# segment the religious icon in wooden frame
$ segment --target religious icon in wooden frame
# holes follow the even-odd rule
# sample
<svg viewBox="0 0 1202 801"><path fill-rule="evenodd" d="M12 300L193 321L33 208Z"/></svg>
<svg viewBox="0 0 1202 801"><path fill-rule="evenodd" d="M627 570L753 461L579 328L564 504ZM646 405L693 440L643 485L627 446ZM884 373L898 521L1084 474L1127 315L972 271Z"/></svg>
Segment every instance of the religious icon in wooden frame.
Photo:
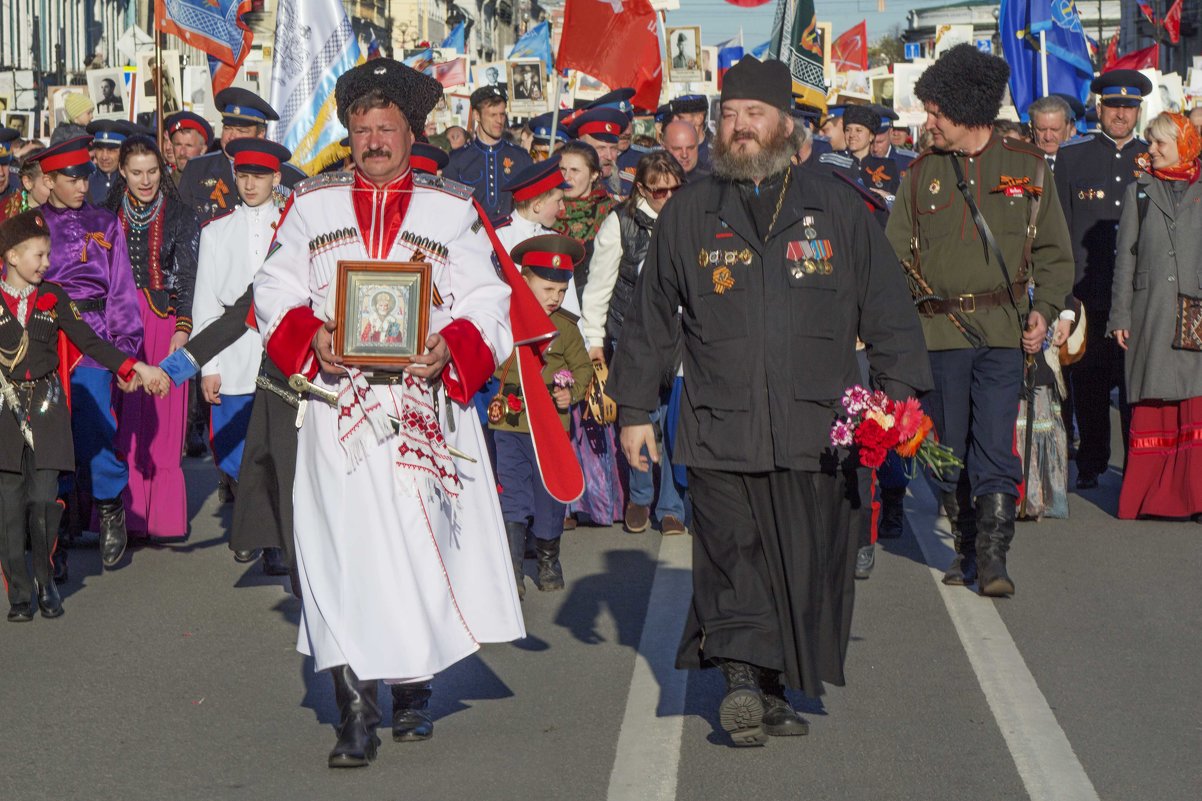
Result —
<svg viewBox="0 0 1202 801"><path fill-rule="evenodd" d="M415 356L425 352L432 292L431 265L423 262L385 262L339 261L337 272L333 353L341 363L354 366L389 368L401 368L411 363Z"/></svg>

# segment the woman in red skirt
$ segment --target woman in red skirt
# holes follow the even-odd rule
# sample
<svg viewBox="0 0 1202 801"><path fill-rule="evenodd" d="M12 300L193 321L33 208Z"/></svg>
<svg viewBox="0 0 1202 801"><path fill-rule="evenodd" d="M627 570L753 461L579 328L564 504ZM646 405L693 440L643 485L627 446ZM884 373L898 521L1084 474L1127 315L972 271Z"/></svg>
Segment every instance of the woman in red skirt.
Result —
<svg viewBox="0 0 1202 801"><path fill-rule="evenodd" d="M1154 119L1147 129L1150 152L1139 161L1145 172L1127 190L1119 229L1111 313L1107 329L1126 352L1125 369L1128 394L1133 410L1128 458L1119 504L1120 519L1147 517L1186 518L1202 515L1202 185L1198 184L1202 139L1184 116L1166 112Z"/></svg>

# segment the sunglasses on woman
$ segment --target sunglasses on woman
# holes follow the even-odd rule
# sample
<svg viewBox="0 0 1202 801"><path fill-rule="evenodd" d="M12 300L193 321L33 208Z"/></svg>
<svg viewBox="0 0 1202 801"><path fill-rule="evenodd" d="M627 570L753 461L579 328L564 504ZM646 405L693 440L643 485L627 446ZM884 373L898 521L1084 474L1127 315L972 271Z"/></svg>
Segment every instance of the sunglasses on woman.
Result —
<svg viewBox="0 0 1202 801"><path fill-rule="evenodd" d="M644 184L640 184L644 190L652 199L659 200L666 198L681 188L681 184L677 184L669 187L657 188L652 188Z"/></svg>

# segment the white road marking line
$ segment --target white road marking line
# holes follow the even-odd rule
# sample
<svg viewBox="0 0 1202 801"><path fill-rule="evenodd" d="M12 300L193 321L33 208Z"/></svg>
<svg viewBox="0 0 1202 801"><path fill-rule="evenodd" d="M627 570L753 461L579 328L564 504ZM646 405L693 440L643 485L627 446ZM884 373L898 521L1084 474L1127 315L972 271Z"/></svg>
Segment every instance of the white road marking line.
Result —
<svg viewBox="0 0 1202 801"><path fill-rule="evenodd" d="M661 542L657 565L648 600L646 616L631 677L630 687L608 788L607 801L670 801L676 797L677 780L688 672L675 669L675 658L680 636L692 595L691 551L692 538L686 535L664 537Z"/></svg>
<svg viewBox="0 0 1202 801"><path fill-rule="evenodd" d="M915 481L910 485L920 508L910 503L908 515L928 566L992 712L1004 737L1019 774L1032 801L1100 801L1095 789L995 607L995 603L965 588L943 585L941 579L952 553L945 538L949 536L944 517L936 515L938 506L925 481Z"/></svg>

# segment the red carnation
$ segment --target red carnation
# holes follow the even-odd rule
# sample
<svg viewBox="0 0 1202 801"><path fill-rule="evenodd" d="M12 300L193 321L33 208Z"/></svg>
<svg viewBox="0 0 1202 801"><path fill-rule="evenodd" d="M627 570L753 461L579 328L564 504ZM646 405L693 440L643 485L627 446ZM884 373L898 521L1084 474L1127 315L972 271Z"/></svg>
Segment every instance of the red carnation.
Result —
<svg viewBox="0 0 1202 801"><path fill-rule="evenodd" d="M883 463L888 452L887 450L878 448L868 448L861 446L859 452L860 462L862 466L874 469L879 468Z"/></svg>
<svg viewBox="0 0 1202 801"><path fill-rule="evenodd" d="M59 300L55 295L46 293L38 296L35 306L36 309L40 311L47 312L53 309Z"/></svg>
<svg viewBox="0 0 1202 801"><path fill-rule="evenodd" d="M519 413L523 411L524 406L521 398L513 394L509 394L507 397L507 405L509 410L514 413Z"/></svg>
<svg viewBox="0 0 1202 801"><path fill-rule="evenodd" d="M875 420L865 417L855 430L854 441L863 448L888 450L898 445L898 433L896 428L884 429Z"/></svg>

